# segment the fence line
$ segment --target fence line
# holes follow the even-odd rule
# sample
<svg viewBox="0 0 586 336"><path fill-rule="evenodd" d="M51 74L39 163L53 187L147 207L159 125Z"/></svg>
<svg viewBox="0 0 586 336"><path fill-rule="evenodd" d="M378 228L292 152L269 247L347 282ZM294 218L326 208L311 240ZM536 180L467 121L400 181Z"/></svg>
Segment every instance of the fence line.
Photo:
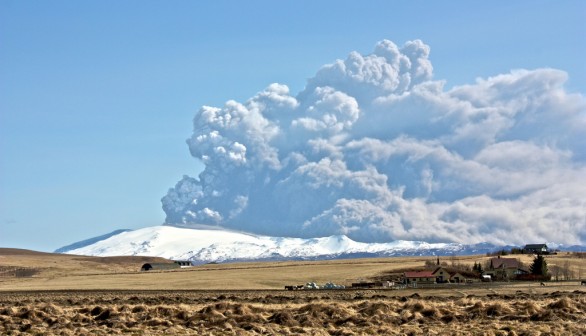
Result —
<svg viewBox="0 0 586 336"><path fill-rule="evenodd" d="M0 266L0 277L5 278L9 278L16 277L14 278L31 277L41 272L39 268L22 267L16 266Z"/></svg>

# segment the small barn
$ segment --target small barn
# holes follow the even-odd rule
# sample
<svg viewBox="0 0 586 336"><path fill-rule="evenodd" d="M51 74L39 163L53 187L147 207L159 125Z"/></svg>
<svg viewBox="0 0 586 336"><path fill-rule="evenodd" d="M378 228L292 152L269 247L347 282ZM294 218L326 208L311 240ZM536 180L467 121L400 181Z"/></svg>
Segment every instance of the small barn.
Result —
<svg viewBox="0 0 586 336"><path fill-rule="evenodd" d="M141 270L141 271L162 270L166 270L179 269L180 265L174 262L172 263L146 263L142 265Z"/></svg>
<svg viewBox="0 0 586 336"><path fill-rule="evenodd" d="M192 265L191 261L187 260L175 260L174 263L178 264L181 268L186 267L191 267Z"/></svg>
<svg viewBox="0 0 586 336"><path fill-rule="evenodd" d="M455 283L465 283L467 279L466 278L465 276L460 273L456 273L450 276L450 282Z"/></svg>

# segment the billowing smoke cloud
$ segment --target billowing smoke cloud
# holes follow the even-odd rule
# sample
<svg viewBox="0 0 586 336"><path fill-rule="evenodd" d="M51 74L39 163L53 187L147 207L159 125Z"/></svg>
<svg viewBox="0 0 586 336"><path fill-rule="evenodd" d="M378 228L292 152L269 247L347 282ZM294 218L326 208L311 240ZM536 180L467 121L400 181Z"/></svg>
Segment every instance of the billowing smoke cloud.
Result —
<svg viewBox="0 0 586 336"><path fill-rule="evenodd" d="M496 243L554 242L570 244L586 244L586 100L583 95L568 93L563 87L568 74L556 69L518 70L447 90L442 81L433 80L428 46L418 40L409 42L400 48L385 39L377 44L372 54L366 56L353 51L347 58L322 67L297 96L293 96L285 85L273 84L244 103L229 100L222 108L203 106L195 116L193 135L187 141L191 154L206 164L198 179L186 176L162 199L167 223L173 225L212 224L270 235L311 237L344 234L357 241L380 242L397 239L473 243L485 241Z"/></svg>

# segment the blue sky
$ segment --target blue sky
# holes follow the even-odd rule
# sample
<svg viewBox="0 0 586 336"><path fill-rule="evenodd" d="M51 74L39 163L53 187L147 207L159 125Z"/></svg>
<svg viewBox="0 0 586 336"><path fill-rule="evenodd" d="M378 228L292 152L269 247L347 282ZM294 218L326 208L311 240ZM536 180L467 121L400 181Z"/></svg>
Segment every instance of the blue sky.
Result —
<svg viewBox="0 0 586 336"><path fill-rule="evenodd" d="M566 89L570 92L586 92L586 4L582 1L495 1L490 3L463 1L436 2L422 1L304 1L286 2L264 1L5 1L0 1L0 246L50 251L67 244L121 228L137 228L161 224L165 218L160 199L184 174L197 175L203 166L190 155L185 141L192 133L192 118L202 105L222 106L229 99L244 101L274 82L288 85L293 95L300 91L321 66L346 57L353 50L368 54L379 40L388 39L400 45L409 40L420 39L430 46L435 79L445 79L448 87L475 82L476 77L489 77L515 69L556 68L569 73Z"/></svg>

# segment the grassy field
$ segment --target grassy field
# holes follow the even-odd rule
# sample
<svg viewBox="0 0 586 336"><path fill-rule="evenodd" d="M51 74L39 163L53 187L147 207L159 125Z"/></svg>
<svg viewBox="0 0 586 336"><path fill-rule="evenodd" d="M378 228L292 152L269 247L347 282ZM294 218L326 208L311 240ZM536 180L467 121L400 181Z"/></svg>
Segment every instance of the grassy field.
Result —
<svg viewBox="0 0 586 336"><path fill-rule="evenodd" d="M82 290L132 290L136 289L153 290L166 290L187 289L191 290L232 289L281 289L286 285L310 282L324 283L332 281L338 284L349 285L353 282L375 278L397 271L422 267L426 261L435 261L434 257L413 257L312 261L237 263L202 265L180 270L139 272L141 267L145 262L162 262L166 259L149 257L95 257L42 253L24 250L8 249L0 249L0 267L22 267L34 269L38 272L30 277L0 277L0 290L63 290L67 289ZM586 277L586 259L573 257L570 253L547 257L549 266L569 264L576 276L583 273ZM489 258L485 256L458 256L460 257L441 258L440 261L450 264L472 265L476 262L483 263ZM533 258L527 255L517 256L528 266Z"/></svg>
<svg viewBox="0 0 586 336"><path fill-rule="evenodd" d="M202 265L180 270L139 272L143 263L162 262L162 258L140 257L91 257L53 254L13 249L0 249L0 270L22 268L36 272L24 272L22 276L0 275L0 335L103 335L119 334L140 335L298 335L420 335L586 335L586 288L577 281L538 283L503 282L447 285L436 288L283 291L283 286L314 281L322 284L329 281L347 285L360 280L369 280L405 270L418 268L435 259L430 257L415 257L314 261L240 263ZM548 265L569 265L575 275L586 274L586 260L571 254L547 256ZM470 265L487 261L487 256L461 256L439 259L449 265ZM532 256L519 256L527 266Z"/></svg>

